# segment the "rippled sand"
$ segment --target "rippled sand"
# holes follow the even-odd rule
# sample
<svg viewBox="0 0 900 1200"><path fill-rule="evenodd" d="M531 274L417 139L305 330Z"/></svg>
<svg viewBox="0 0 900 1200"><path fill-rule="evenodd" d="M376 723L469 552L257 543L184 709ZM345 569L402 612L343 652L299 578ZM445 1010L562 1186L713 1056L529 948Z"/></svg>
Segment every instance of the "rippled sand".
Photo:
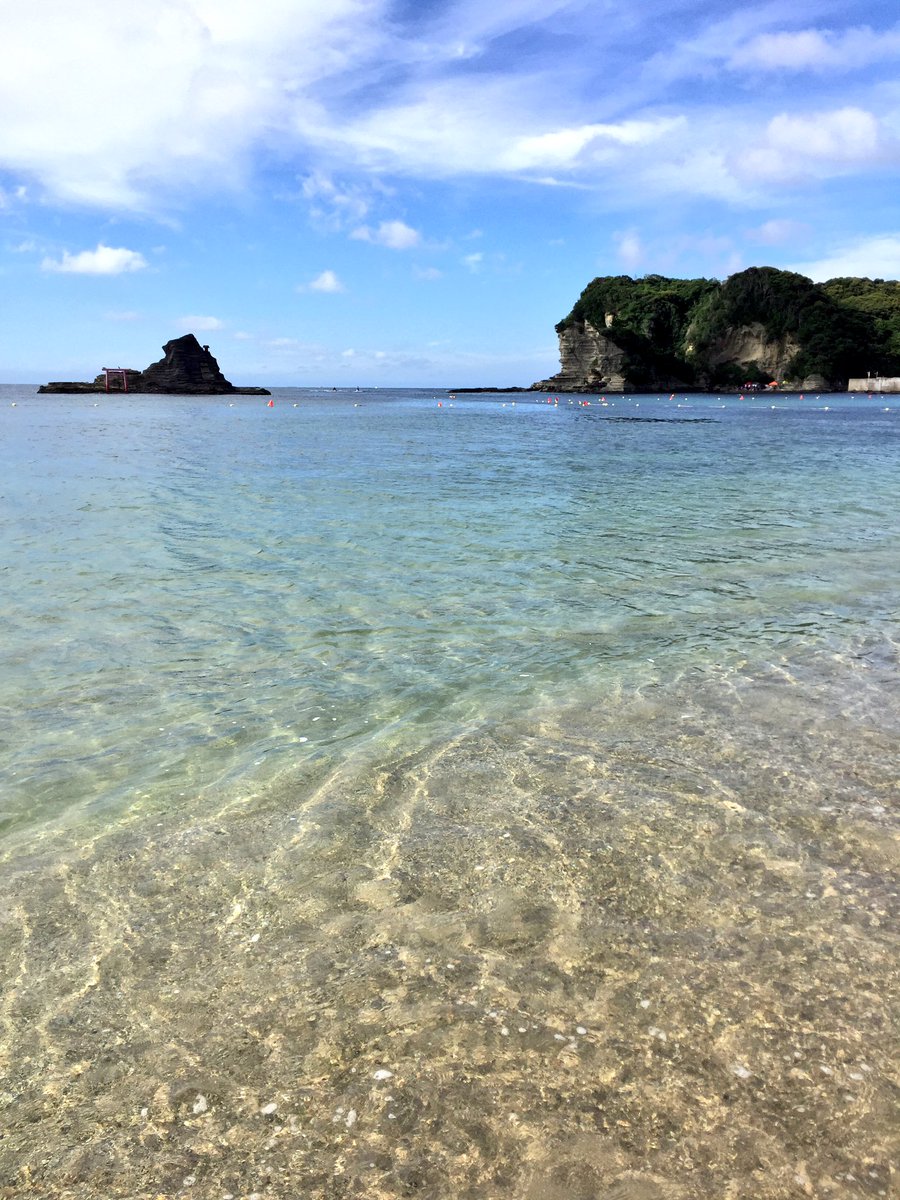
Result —
<svg viewBox="0 0 900 1200"><path fill-rule="evenodd" d="M5 864L2 903L2 1045L0 1197L246 1197L600 1200L891 1196L897 1119L897 708L869 689L864 664L835 690L781 671L733 682L699 677L672 689L472 733L387 766L347 767L308 792L289 784L244 804L140 814L78 846L71 832L55 834Z"/></svg>

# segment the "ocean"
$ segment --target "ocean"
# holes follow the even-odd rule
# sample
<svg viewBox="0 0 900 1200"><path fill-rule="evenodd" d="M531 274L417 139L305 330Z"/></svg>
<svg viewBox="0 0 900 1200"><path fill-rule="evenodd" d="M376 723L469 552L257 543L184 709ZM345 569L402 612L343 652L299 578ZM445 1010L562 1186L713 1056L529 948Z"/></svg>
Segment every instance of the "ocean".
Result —
<svg viewBox="0 0 900 1200"><path fill-rule="evenodd" d="M262 397L51 396L0 386L0 535L4 630L0 652L0 1197L351 1200L664 1200L890 1196L895 1183L898 998L897 878L900 402L883 396L457 394L428 389L275 389L271 409Z"/></svg>

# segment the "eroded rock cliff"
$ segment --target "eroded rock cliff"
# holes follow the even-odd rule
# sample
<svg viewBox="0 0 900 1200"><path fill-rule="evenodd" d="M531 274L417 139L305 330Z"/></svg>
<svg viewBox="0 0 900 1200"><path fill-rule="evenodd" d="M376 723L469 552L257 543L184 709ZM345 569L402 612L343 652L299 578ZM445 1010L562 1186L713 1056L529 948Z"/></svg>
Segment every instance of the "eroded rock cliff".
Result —
<svg viewBox="0 0 900 1200"><path fill-rule="evenodd" d="M712 341L706 352L706 362L713 372L722 365L739 365L748 376L753 368L774 380L782 380L790 371L792 363L801 349L799 341L788 333L776 338L769 335L761 322L753 322L747 325L731 328Z"/></svg>
<svg viewBox="0 0 900 1200"><path fill-rule="evenodd" d="M845 390L849 377L872 372L895 376L900 370L900 284L878 280L841 279L818 285L803 276L769 267L749 268L721 282L707 279L681 280L652 275L637 280L627 276L598 277L586 287L571 311L558 325L561 371L531 386L541 390L575 391L698 390L779 384L807 390Z"/></svg>
<svg viewBox="0 0 900 1200"><path fill-rule="evenodd" d="M626 355L623 350L592 325L589 320L577 321L559 332L559 340L561 371L549 379L537 382L533 386L537 390L592 391L605 388L615 391L625 391L629 385L624 373Z"/></svg>

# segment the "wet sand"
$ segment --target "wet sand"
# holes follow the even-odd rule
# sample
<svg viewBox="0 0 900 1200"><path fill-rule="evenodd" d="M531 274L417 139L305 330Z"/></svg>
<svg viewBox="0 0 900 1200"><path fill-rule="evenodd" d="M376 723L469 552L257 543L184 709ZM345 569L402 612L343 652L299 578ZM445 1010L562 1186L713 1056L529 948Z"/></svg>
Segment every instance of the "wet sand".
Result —
<svg viewBox="0 0 900 1200"><path fill-rule="evenodd" d="M0 1196L81 1199L129 1197L499 1200L746 1200L894 1195L898 1099L897 779L898 709L858 666L833 687L777 670L728 685L707 677L611 702L601 710L546 713L469 733L394 761L347 765L310 789L290 781L250 800L134 813L107 831L56 831L11 855L3 868L0 967L3 971Z"/></svg>

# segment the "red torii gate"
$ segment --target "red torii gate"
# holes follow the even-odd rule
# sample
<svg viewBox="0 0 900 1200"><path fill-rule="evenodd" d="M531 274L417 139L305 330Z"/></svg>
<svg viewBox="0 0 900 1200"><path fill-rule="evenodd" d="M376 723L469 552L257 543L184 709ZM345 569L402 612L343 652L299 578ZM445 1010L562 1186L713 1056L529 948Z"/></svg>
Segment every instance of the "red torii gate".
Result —
<svg viewBox="0 0 900 1200"><path fill-rule="evenodd" d="M110 387L110 375L121 377L122 386L122 390L127 392L128 388L127 379L128 369L122 368L110 368L104 367L103 370L105 374L105 389L108 394Z"/></svg>

